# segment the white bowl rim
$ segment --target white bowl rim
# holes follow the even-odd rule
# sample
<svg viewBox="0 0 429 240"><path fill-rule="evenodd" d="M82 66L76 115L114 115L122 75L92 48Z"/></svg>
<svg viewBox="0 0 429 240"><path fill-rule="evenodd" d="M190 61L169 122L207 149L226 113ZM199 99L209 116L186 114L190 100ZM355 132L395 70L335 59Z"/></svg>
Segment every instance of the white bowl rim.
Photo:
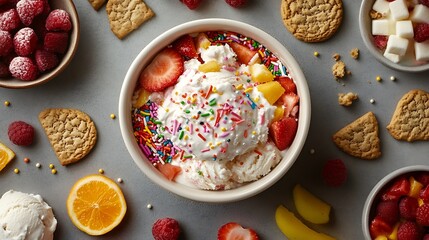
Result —
<svg viewBox="0 0 429 240"><path fill-rule="evenodd" d="M371 240L369 229L369 217L372 205L374 202L375 198L383 187L392 180L401 175L406 173L426 171L429 172L429 166L425 165L411 165L413 166L408 166L400 168L388 174L380 180L377 183L372 189L367 198L364 204L362 216L362 228L364 235L365 239Z"/></svg>
<svg viewBox="0 0 429 240"><path fill-rule="evenodd" d="M281 43L265 32L255 27L245 23L233 20L218 18L207 18L183 23L168 30L154 39L140 52L132 63L124 79L124 82L120 93L119 106L119 117L121 133L125 144L134 161L144 174L155 183L167 190L180 196L196 201L217 203L237 201L256 195L269 187L279 180L288 170L294 163L301 151L307 137L311 116L311 104L309 91L307 83L303 73L297 62ZM295 81L299 81L297 84L298 94L300 97L300 110L298 130L294 141L289 149L294 151L288 157L288 161L283 160L266 176L256 181L234 189L222 191L212 191L204 190L188 187L178 183L167 180L160 172L155 170L151 163L145 157L135 141L131 124L131 97L134 91L136 83L142 69L154 56L158 52L167 45L158 43L171 43L179 36L188 33L193 33L211 30L228 30L237 32L249 36L265 45L269 49L273 51L287 67ZM150 52L152 56L146 57Z"/></svg>
<svg viewBox="0 0 429 240"><path fill-rule="evenodd" d="M390 67L390 68L402 71L409 72L421 72L429 70L429 62L423 65L411 66L403 65L395 63L385 58L374 45L370 38L370 29L366 25L366 21L369 17L369 13L375 0L362 0L359 15L359 23L360 33L363 41L366 46L371 54L380 62L386 66Z"/></svg>

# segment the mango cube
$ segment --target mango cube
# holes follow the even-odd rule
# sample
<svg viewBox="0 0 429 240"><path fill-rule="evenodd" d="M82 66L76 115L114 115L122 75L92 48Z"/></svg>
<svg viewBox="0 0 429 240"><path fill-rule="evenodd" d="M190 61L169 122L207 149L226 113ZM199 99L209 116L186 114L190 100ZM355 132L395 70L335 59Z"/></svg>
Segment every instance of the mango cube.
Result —
<svg viewBox="0 0 429 240"><path fill-rule="evenodd" d="M270 82L264 83L257 86L257 88L264 96L271 105L273 105L282 95L285 91L285 90L278 81L272 81Z"/></svg>
<svg viewBox="0 0 429 240"><path fill-rule="evenodd" d="M304 188L298 183L293 190L293 197L296 209L301 216L306 220L312 223L317 224L322 224L329 222L330 209L332 208L327 203L321 200Z"/></svg>
<svg viewBox="0 0 429 240"><path fill-rule="evenodd" d="M200 49L207 49L211 44L210 40L209 40L207 35L204 33L199 33L196 38L196 47L198 54L200 51Z"/></svg>
<svg viewBox="0 0 429 240"><path fill-rule="evenodd" d="M216 61L214 59L203 64L201 64L198 68L199 71L207 73L208 72L219 72L221 68L221 65Z"/></svg>
<svg viewBox="0 0 429 240"><path fill-rule="evenodd" d="M249 66L249 70L251 75L251 79L255 82L259 83L263 83L273 81L274 77L274 76L271 72L265 65L257 63L254 64Z"/></svg>
<svg viewBox="0 0 429 240"><path fill-rule="evenodd" d="M147 91L142 88L140 90L137 98L135 102L133 102L133 107L135 108L139 108L145 104L146 104L149 99L151 92Z"/></svg>
<svg viewBox="0 0 429 240"><path fill-rule="evenodd" d="M280 120L282 117L283 119L284 114L284 110L283 106L277 106L277 107L274 112L274 116L272 120L272 122L274 122Z"/></svg>
<svg viewBox="0 0 429 240"><path fill-rule="evenodd" d="M412 197L417 198L419 197L420 190L423 188L423 184L419 182L413 177L411 176L409 180L410 182L410 191L408 195Z"/></svg>
<svg viewBox="0 0 429 240"><path fill-rule="evenodd" d="M295 240L335 240L335 238L325 234L317 232L307 226L301 221L291 212L284 206L280 205L276 210L275 215L276 224L282 232L288 239Z"/></svg>

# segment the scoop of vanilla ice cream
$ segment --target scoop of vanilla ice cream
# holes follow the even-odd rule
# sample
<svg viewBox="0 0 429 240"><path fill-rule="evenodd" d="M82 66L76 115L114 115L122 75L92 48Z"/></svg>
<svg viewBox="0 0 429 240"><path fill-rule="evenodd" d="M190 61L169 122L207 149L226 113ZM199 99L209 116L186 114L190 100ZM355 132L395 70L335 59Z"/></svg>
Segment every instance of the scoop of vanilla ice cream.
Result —
<svg viewBox="0 0 429 240"><path fill-rule="evenodd" d="M36 195L24 193L17 191L10 190L3 195L0 199L0 239L17 240L52 240L56 229L57 221L54 216L52 209L42 198L40 195Z"/></svg>

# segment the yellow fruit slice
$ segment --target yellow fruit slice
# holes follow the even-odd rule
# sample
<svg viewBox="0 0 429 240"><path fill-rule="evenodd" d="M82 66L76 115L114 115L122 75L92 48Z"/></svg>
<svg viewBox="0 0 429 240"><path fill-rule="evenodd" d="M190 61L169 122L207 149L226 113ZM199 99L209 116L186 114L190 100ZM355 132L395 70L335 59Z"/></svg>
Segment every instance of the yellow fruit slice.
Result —
<svg viewBox="0 0 429 240"><path fill-rule="evenodd" d="M268 82L258 85L257 88L258 90L263 93L264 96L271 105L275 103L282 95L285 91L285 90L278 81L270 81L272 82Z"/></svg>
<svg viewBox="0 0 429 240"><path fill-rule="evenodd" d="M15 153L9 148L0 142L0 171L15 157Z"/></svg>
<svg viewBox="0 0 429 240"><path fill-rule="evenodd" d="M423 187L423 184L419 182L413 177L411 176L409 180L410 182L410 191L408 195L415 198L418 198L420 191Z"/></svg>
<svg viewBox="0 0 429 240"><path fill-rule="evenodd" d="M141 88L139 93L138 97L133 104L134 109L135 108L139 108L145 104L146 104L149 99L151 92L144 90L146 89Z"/></svg>
<svg viewBox="0 0 429 240"><path fill-rule="evenodd" d="M289 240L334 240L336 239L323 233L319 233L311 229L302 222L291 212L284 206L280 205L276 210L275 215L275 219L278 227Z"/></svg>
<svg viewBox="0 0 429 240"><path fill-rule="evenodd" d="M254 64L249 66L249 70L251 75L251 79L255 82L259 83L263 83L273 81L274 77L274 76L268 68L263 64L260 64L256 63Z"/></svg>
<svg viewBox="0 0 429 240"><path fill-rule="evenodd" d="M105 234L110 231L122 221L127 209L125 199L121 190L115 182L108 178L102 175L89 175L78 180L71 189L66 204L69 217L75 226L87 234L96 236Z"/></svg>
<svg viewBox="0 0 429 240"><path fill-rule="evenodd" d="M306 220L312 223L317 224L322 224L329 222L330 209L332 208L328 204L315 196L299 184L297 184L293 190L293 197L295 206L299 214Z"/></svg>
<svg viewBox="0 0 429 240"><path fill-rule="evenodd" d="M221 68L221 66L216 60L212 60L200 65L198 68L199 71L207 73L208 72L219 72Z"/></svg>

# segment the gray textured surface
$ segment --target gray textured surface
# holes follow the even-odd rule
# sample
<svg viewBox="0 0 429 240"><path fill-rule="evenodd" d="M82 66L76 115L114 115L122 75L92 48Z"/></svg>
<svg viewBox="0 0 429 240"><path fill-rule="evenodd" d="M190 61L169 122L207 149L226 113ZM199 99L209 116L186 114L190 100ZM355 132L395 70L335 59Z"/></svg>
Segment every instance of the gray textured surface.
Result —
<svg viewBox="0 0 429 240"><path fill-rule="evenodd" d="M394 140L385 129L400 97L410 89L417 88L429 91L428 73L413 74L398 72L387 68L375 60L365 48L359 34L358 17L360 1L344 0L344 17L342 26L334 37L323 43L309 44L298 41L284 28L279 11L280 0L254 0L245 8L233 9L222 0L205 0L201 7L194 11L189 10L177 0L162 1L156 0L145 0L157 15L121 42L110 31L104 7L96 13L86 0L75 1L81 23L81 36L79 48L74 59L68 68L53 81L32 89L18 90L0 89L0 101L10 100L11 107L0 106L0 140L10 146L17 153L17 157L0 175L0 195L10 189L41 194L53 208L59 223L54 239L151 239L151 224L158 218L169 216L179 220L184 233L182 238L191 240L216 239L217 228L228 221L235 221L255 229L262 239L286 239L275 225L274 213L277 206L281 203L294 210L291 192L294 185L300 183L312 192L332 205L333 209L331 223L321 226L310 225L339 239L364 239L361 230L361 212L367 195L378 180L388 173L400 167L419 163L428 165L428 142L405 143ZM307 141L299 158L282 180L266 191L250 199L234 203L222 204L208 204L190 201L167 192L150 181L139 171L127 151L120 135L118 120L111 120L109 114L117 112L119 92L127 69L138 52L160 33L178 24L191 20L210 17L223 17L246 22L264 30L283 43L301 65L308 82L312 98L312 121ZM95 173L102 167L108 177L115 179L120 177L125 180L121 186L128 202L128 212L123 222L109 234L99 237L90 237L76 229L67 216L65 202L70 188L76 180L90 173ZM99 135L97 146L86 159L68 167L60 166L37 119L38 113L47 107L63 107L78 108L89 114L97 125ZM333 132L368 111L374 111L379 121L383 155L379 160L367 161L354 158L339 151L330 139ZM326 187L321 181L320 172L324 162L333 158L342 158L349 170L349 178L344 186L337 188ZM36 127L36 140L32 147L18 147L11 144L7 136L7 126L13 120L24 120ZM332 79L331 68L334 62L330 55L338 52L352 73L342 84ZM360 100L348 109L337 104L337 93L352 91L359 94ZM348 54L349 50L356 47L362 51L358 61L351 59ZM48 166L51 162L57 166L58 174L52 175ZM23 162L24 156L31 159L30 165ZM38 170L34 165L38 161L44 166ZM13 173L14 168L22 169L19 175ZM383 78L382 83L375 80L377 74ZM393 82L388 79L393 74L398 80ZM313 56L314 51L321 53L319 59ZM154 205L152 210L145 209L148 203ZM369 103L371 98L375 99L375 104ZM310 149L314 149L316 154L310 154Z"/></svg>

